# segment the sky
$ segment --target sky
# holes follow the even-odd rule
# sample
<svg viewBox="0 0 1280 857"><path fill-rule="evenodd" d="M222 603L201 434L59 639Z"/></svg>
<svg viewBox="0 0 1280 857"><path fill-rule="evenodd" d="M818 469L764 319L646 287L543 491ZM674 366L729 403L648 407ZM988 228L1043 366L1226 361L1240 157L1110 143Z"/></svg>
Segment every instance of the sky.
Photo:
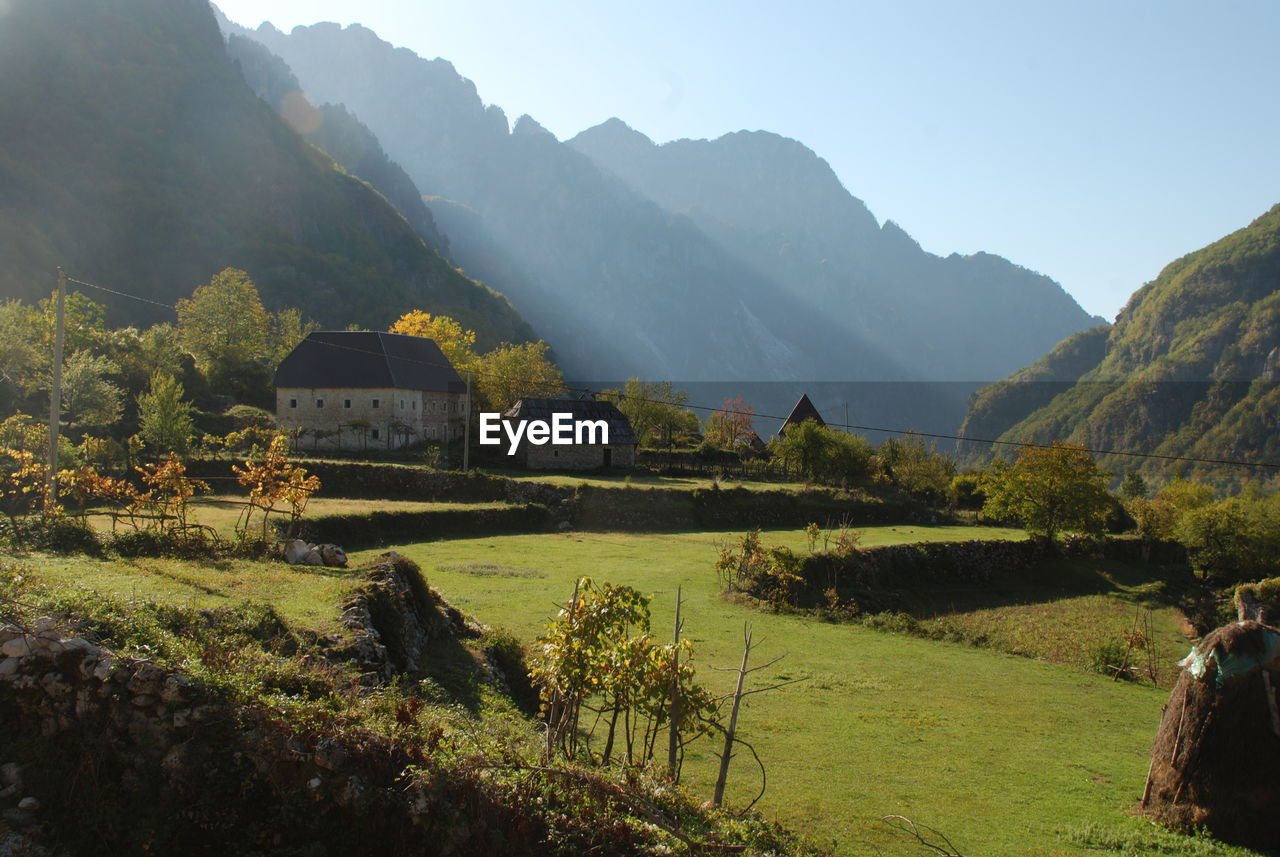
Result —
<svg viewBox="0 0 1280 857"><path fill-rule="evenodd" d="M1280 114L1275 93L1280 76L1280 2L1250 2L979 0L797 0L789 4L756 0L653 0L637 4L596 0L468 0L219 0L228 18L251 27L266 19L282 30L319 21L364 24L388 41L428 58L443 57L475 83L482 99L514 117L527 113L562 140L613 116L656 140L712 138L738 130L767 130L798 139L827 160L846 187L881 220L894 220L934 254L993 252L1057 280L1090 312L1112 320L1134 290L1155 277L1164 265L1245 225L1280 201Z"/></svg>

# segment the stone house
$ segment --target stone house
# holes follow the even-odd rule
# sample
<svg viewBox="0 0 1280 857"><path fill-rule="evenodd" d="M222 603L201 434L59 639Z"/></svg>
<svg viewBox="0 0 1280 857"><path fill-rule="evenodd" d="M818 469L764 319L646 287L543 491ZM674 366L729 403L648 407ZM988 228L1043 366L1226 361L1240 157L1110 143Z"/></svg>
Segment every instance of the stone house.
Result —
<svg viewBox="0 0 1280 857"><path fill-rule="evenodd" d="M299 445L309 449L334 449L399 448L416 443L442 443L461 438L467 411L466 386L434 341L428 338L381 332L319 331L311 333L282 360L275 374L277 421L282 428L299 433Z"/></svg>
<svg viewBox="0 0 1280 857"><path fill-rule="evenodd" d="M577 443L569 445L533 444L522 436L512 460L519 465L532 469L554 469L585 470L609 468L632 469L635 465L638 442L628 418L613 403L584 397L579 399L522 399L502 415L505 421L528 421L539 420L551 423L555 413L569 413L574 422L604 421L608 428L608 443Z"/></svg>

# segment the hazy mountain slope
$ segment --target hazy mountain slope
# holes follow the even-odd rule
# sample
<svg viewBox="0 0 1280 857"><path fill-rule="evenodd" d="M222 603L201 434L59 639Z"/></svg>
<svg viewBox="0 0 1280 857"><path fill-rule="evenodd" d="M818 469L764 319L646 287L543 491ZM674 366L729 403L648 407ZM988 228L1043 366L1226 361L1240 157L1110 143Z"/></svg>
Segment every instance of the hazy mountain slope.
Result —
<svg viewBox="0 0 1280 857"><path fill-rule="evenodd" d="M323 150L347 171L367 182L397 208L428 244L443 254L447 252L447 242L441 234L417 187L403 169L387 157L375 135L342 105L312 105L301 92L301 86L286 64L260 43L231 31L227 38L227 54L238 64L250 88L280 114L291 127L309 142Z"/></svg>
<svg viewBox="0 0 1280 857"><path fill-rule="evenodd" d="M614 118L571 139L567 142L667 209L685 215L725 247L783 286L789 294L839 316L856 335L868 339L925 378L973 380L999 376L1043 353L1051 343L1100 321L1089 317L1057 283L988 253L941 258L923 251L903 230L889 222L882 229L866 206L845 189L827 163L799 142L768 132L738 132L713 140L679 140L659 146Z"/></svg>
<svg viewBox="0 0 1280 857"><path fill-rule="evenodd" d="M345 104L375 131L391 157L404 166L424 193L452 203L431 202L457 262L503 288L566 360L571 372L602 377L636 374L697 378L901 378L910 374L856 336L827 310L817 310L788 294L767 275L711 240L689 219L671 214L547 133L525 116L509 130L502 110L484 106L473 87L442 60L424 60L403 49L395 49L364 28L321 24L297 29L287 36L265 26L250 34L288 62L313 100ZM489 273L497 267L507 271L503 279Z"/></svg>
<svg viewBox="0 0 1280 857"><path fill-rule="evenodd" d="M1096 447L1176 455L1280 462L1280 206L1276 206L1245 228L1168 265L1157 278L1134 294L1108 334L1103 358L1076 383L1044 404L1030 397L1022 414L1011 414L1032 368L976 394L966 429L977 437L992 413L1002 412L1001 421L1013 424L1002 436L1006 439L1048 440L1059 436ZM1112 466L1129 468L1134 463L1117 461ZM1074 369L1093 360L1088 353Z"/></svg>
<svg viewBox="0 0 1280 857"><path fill-rule="evenodd" d="M477 328L485 342L530 336L532 332L503 297L456 273L379 194L334 166L333 160L306 143L252 93L227 55L212 12L198 0L11 0L0 27L0 259L0 294L32 298L49 293L57 263L79 277L171 303L227 265L248 269L271 307L293 303L328 326L358 322L382 327L396 313L415 305L453 314ZM112 300L115 320L163 318L164 310Z"/></svg>

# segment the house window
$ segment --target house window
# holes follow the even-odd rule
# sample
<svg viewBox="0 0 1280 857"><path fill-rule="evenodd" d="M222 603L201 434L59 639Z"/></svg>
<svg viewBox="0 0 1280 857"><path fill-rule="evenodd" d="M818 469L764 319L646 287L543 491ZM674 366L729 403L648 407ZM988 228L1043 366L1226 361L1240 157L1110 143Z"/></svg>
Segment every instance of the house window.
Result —
<svg viewBox="0 0 1280 857"><path fill-rule="evenodd" d="M399 404L401 410L405 409L405 401L402 399Z"/></svg>
<svg viewBox="0 0 1280 857"><path fill-rule="evenodd" d="M318 398L316 401L316 408L321 410L324 406L324 399Z"/></svg>
<svg viewBox="0 0 1280 857"><path fill-rule="evenodd" d="M416 410L416 406L417 402L416 400L412 400L411 403L411 408L412 410Z"/></svg>
<svg viewBox="0 0 1280 857"><path fill-rule="evenodd" d="M374 427L371 431L371 438L376 440L380 438L380 429Z"/></svg>
<svg viewBox="0 0 1280 857"><path fill-rule="evenodd" d="M351 409L352 405L352 399L344 399L344 403L343 405L344 409Z"/></svg>
<svg viewBox="0 0 1280 857"><path fill-rule="evenodd" d="M298 400L295 398L291 398L289 401L289 408L296 409L298 405Z"/></svg>
<svg viewBox="0 0 1280 857"><path fill-rule="evenodd" d="M380 400L376 398L372 400L371 408L375 409L380 409Z"/></svg>

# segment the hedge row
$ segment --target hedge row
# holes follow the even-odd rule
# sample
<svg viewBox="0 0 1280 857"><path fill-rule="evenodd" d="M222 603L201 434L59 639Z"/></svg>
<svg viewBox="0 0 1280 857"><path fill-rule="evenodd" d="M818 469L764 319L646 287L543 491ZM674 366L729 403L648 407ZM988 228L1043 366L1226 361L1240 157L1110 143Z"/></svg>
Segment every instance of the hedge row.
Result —
<svg viewBox="0 0 1280 857"><path fill-rule="evenodd" d="M449 509L414 512L373 512L361 514L325 515L304 519L299 536L311 543L335 543L347 549L448 538L460 538L489 535L545 532L552 529L554 521L551 511L538 503L500 508Z"/></svg>

